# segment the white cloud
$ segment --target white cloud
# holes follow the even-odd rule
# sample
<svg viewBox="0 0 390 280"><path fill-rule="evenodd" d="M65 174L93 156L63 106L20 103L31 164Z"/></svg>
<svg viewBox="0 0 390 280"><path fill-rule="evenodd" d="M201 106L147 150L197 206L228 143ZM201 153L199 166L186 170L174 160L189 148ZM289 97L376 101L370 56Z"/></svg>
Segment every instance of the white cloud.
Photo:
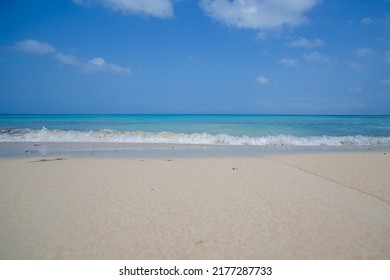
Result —
<svg viewBox="0 0 390 280"><path fill-rule="evenodd" d="M114 64L108 64L108 68L106 68L110 71L114 73L127 75L131 75L132 73L132 71L128 68L124 67Z"/></svg>
<svg viewBox="0 0 390 280"><path fill-rule="evenodd" d="M295 47L312 48L323 46L324 42L318 38L311 40L309 40L305 38L300 38L296 40L289 44L290 47Z"/></svg>
<svg viewBox="0 0 390 280"><path fill-rule="evenodd" d="M54 56L57 60L63 64L73 66L78 66L82 64L77 57L71 55L60 53L62 52L57 52Z"/></svg>
<svg viewBox="0 0 390 280"><path fill-rule="evenodd" d="M352 86L348 87L349 91L356 92L362 92L363 90L361 87L357 86Z"/></svg>
<svg viewBox="0 0 390 280"><path fill-rule="evenodd" d="M40 42L36 40L31 39L27 40L21 41L11 47L15 50L37 54L45 54L47 55L52 54L55 59L62 64L65 65L71 66L81 71L86 72L105 71L120 74L130 74L133 72L128 68L124 67L114 64L107 63L104 58L100 57L93 58L86 62L83 62L82 60L75 56L56 51L56 48L45 42Z"/></svg>
<svg viewBox="0 0 390 280"><path fill-rule="evenodd" d="M46 54L55 53L55 48L49 44L45 42L40 42L36 40L32 39L27 39L29 40L24 40L16 43L12 48L19 51L27 52L37 54Z"/></svg>
<svg viewBox="0 0 390 280"><path fill-rule="evenodd" d="M360 58L366 58L371 56L375 54L373 50L369 48L361 48L356 51L356 56Z"/></svg>
<svg viewBox="0 0 390 280"><path fill-rule="evenodd" d="M264 86L269 84L270 82L271 81L267 78L263 76L260 76L256 78L256 82L260 84L260 85L264 85Z"/></svg>
<svg viewBox="0 0 390 280"><path fill-rule="evenodd" d="M94 70L101 71L108 71L116 73L125 74L131 74L131 70L127 68L114 64L110 64L106 62L104 58L100 57L96 57L89 60L87 65L86 66L89 71L96 71Z"/></svg>
<svg viewBox="0 0 390 280"><path fill-rule="evenodd" d="M303 14L313 8L321 0L297 0L293 1L277 0L200 0L200 6L208 16L224 23L230 26L242 28L265 29L277 29L286 26L298 26L306 22L306 18Z"/></svg>
<svg viewBox="0 0 390 280"><path fill-rule="evenodd" d="M95 58L94 58L88 61L89 64L99 67L104 67L106 64L105 60L103 58L99 57Z"/></svg>
<svg viewBox="0 0 390 280"><path fill-rule="evenodd" d="M281 59L277 62L285 66L289 67L293 67L297 65L297 60L284 58L282 59Z"/></svg>
<svg viewBox="0 0 390 280"><path fill-rule="evenodd" d="M173 16L173 5L172 0L73 0L74 3L81 6L91 6L95 4L105 7L114 11L119 12L126 14L133 14L148 15L161 18L169 18Z"/></svg>
<svg viewBox="0 0 390 280"><path fill-rule="evenodd" d="M76 66L79 70L86 72L104 71L119 74L130 74L132 73L130 69L125 67L124 67L114 64L107 63L105 59L101 57L91 58L88 62L82 62L72 66Z"/></svg>
<svg viewBox="0 0 390 280"><path fill-rule="evenodd" d="M316 63L326 63L326 64L330 63L330 61L326 56L319 52L316 51L309 54L306 54L303 56L305 60Z"/></svg>

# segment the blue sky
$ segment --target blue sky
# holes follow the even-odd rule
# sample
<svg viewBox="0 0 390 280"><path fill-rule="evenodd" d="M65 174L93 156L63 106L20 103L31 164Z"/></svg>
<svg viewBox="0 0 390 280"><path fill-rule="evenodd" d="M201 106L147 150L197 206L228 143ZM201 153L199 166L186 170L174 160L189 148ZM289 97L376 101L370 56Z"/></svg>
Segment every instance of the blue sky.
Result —
<svg viewBox="0 0 390 280"><path fill-rule="evenodd" d="M233 0L34 0L0 1L0 113L248 113L271 114L390 114L390 0L384 0Z"/></svg>

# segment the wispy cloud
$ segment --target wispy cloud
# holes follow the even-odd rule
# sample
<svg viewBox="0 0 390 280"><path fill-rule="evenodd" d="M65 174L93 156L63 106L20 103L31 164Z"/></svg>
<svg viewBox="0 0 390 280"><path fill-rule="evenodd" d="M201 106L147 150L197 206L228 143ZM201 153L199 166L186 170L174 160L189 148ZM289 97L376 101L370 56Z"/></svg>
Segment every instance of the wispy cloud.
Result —
<svg viewBox="0 0 390 280"><path fill-rule="evenodd" d="M324 42L318 38L311 40L309 40L305 38L300 38L294 41L289 44L290 47L295 47L312 48L323 46Z"/></svg>
<svg viewBox="0 0 390 280"><path fill-rule="evenodd" d="M385 52L385 62L388 64L390 64L390 51L386 51L388 52Z"/></svg>
<svg viewBox="0 0 390 280"><path fill-rule="evenodd" d="M357 49L354 54L355 60L348 63L350 67L354 70L358 71L362 71L365 67L363 63L364 61L374 56L375 54L374 50L373 50L370 48L359 48L361 49Z"/></svg>
<svg viewBox="0 0 390 280"><path fill-rule="evenodd" d="M369 17L366 17L362 19L361 22L362 24L366 25L370 25L375 21Z"/></svg>
<svg viewBox="0 0 390 280"><path fill-rule="evenodd" d="M368 48L361 48L357 50L356 53L355 53L358 58L365 58L373 56L375 53L372 49Z"/></svg>
<svg viewBox="0 0 390 280"><path fill-rule="evenodd" d="M374 25L386 25L390 23L390 15L388 14L386 14L385 17L379 18L366 17L362 18L361 22L362 24L367 26Z"/></svg>
<svg viewBox="0 0 390 280"><path fill-rule="evenodd" d="M351 86L347 88L349 89L348 90L352 92L361 92L364 90L359 86Z"/></svg>
<svg viewBox="0 0 390 280"><path fill-rule="evenodd" d="M18 42L13 46L11 46L14 50L19 51L26 52L34 54L40 54L53 55L54 59L61 63L61 64L71 66L83 72L89 72L104 71L119 74L124 74L128 75L133 72L128 68L120 66L115 64L107 63L104 58L100 57L93 58L88 61L83 61L78 57L73 55L67 54L57 51L55 47L45 42L40 42L33 39L29 39Z"/></svg>
<svg viewBox="0 0 390 280"><path fill-rule="evenodd" d="M55 53L56 49L52 46L46 42L40 42L36 40L32 39L28 39L16 43L15 45L11 46L11 49L13 49L17 51L21 51L29 53L40 54L48 54Z"/></svg>
<svg viewBox="0 0 390 280"><path fill-rule="evenodd" d="M277 29L286 26L292 27L301 25L307 21L305 15L303 14L313 8L321 0L298 0L292 1L258 0L200 0L200 6L208 16L222 22L226 25L241 28L264 29Z"/></svg>
<svg viewBox="0 0 390 280"><path fill-rule="evenodd" d="M321 53L316 51L311 53L303 55L304 59L310 62L317 63L322 63L329 64L330 62L329 58Z"/></svg>
<svg viewBox="0 0 390 280"><path fill-rule="evenodd" d="M104 58L100 57L93 58L88 61L81 61L78 57L71 55L58 52L54 56L60 63L66 65L74 67L79 70L83 72L89 72L104 71L113 73L118 74L122 74L129 75L133 72L128 68L124 67L114 64L107 63Z"/></svg>
<svg viewBox="0 0 390 280"><path fill-rule="evenodd" d="M131 70L127 68L114 64L107 63L104 58L100 57L96 57L89 60L84 66L87 71L107 71L120 74L131 74Z"/></svg>
<svg viewBox="0 0 390 280"><path fill-rule="evenodd" d="M264 30L260 30L262 31L258 32L256 38L260 40L264 40L269 36L269 32L268 32Z"/></svg>
<svg viewBox="0 0 390 280"><path fill-rule="evenodd" d="M379 80L380 83L386 85L390 86L390 78L383 80Z"/></svg>
<svg viewBox="0 0 390 280"><path fill-rule="evenodd" d="M168 18L172 17L174 13L172 0L73 0L74 3L80 6L89 7L95 5L99 5L114 11L119 12L125 14L132 14L145 15L152 16L160 18Z"/></svg>
<svg viewBox="0 0 390 280"><path fill-rule="evenodd" d="M360 63L353 61L348 63L350 64L349 65L353 70L360 71L364 69L364 65Z"/></svg>
<svg viewBox="0 0 390 280"><path fill-rule="evenodd" d="M89 6L92 4L90 3L94 1L90 0L73 0L74 3L81 6Z"/></svg>
<svg viewBox="0 0 390 280"><path fill-rule="evenodd" d="M281 58L283 59L278 60L278 64L279 63L287 67L293 67L297 65L297 60L293 59Z"/></svg>
<svg viewBox="0 0 390 280"><path fill-rule="evenodd" d="M195 57L191 54L190 53L187 57L187 60L192 63L196 62L195 61Z"/></svg>
<svg viewBox="0 0 390 280"><path fill-rule="evenodd" d="M269 84L270 84L270 80L267 78L263 76L260 76L255 79L258 84L265 86Z"/></svg>
<svg viewBox="0 0 390 280"><path fill-rule="evenodd" d="M80 67L82 63L81 62L78 58L72 55L66 54L60 53L62 52L57 52L54 56L57 60L63 64L78 67Z"/></svg>

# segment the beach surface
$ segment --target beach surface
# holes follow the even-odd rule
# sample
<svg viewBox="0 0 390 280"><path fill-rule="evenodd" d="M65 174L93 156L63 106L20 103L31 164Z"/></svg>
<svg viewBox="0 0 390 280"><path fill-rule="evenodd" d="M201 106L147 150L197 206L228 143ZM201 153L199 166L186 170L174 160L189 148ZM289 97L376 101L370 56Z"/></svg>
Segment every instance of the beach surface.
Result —
<svg viewBox="0 0 390 280"><path fill-rule="evenodd" d="M0 159L0 259L390 259L390 152L377 152L347 153L280 154L261 157L167 158L100 158L86 157L6 158Z"/></svg>

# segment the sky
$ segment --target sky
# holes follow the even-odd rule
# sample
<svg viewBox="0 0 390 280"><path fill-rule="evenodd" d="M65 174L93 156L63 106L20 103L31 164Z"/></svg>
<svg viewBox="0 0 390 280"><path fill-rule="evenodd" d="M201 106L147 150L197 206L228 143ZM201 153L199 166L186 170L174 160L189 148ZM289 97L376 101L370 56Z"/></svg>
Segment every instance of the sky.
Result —
<svg viewBox="0 0 390 280"><path fill-rule="evenodd" d="M390 0L154 0L0 0L0 114L54 114L58 113L83 114L167 114L390 114Z"/></svg>

